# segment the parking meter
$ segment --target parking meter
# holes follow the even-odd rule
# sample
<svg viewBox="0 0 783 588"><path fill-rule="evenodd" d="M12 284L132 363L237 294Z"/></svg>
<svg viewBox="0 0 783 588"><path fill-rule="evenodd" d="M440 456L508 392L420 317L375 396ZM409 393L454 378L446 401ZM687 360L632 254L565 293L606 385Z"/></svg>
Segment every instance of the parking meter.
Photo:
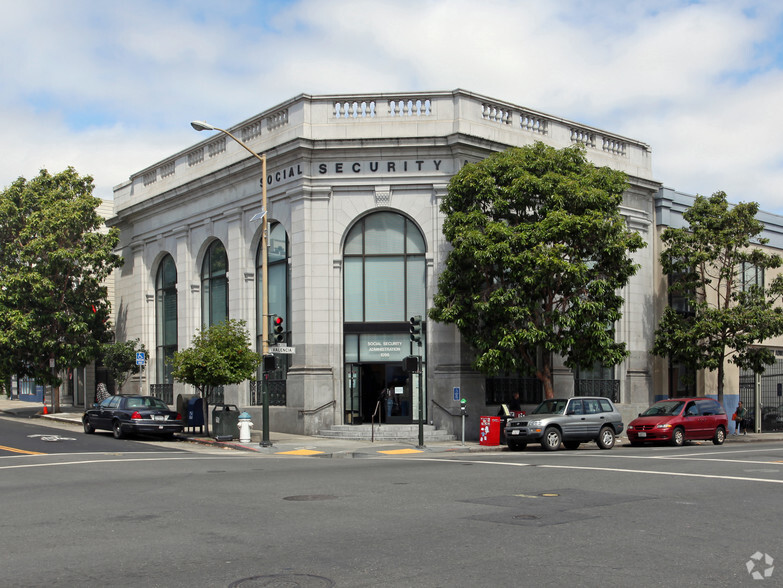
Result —
<svg viewBox="0 0 783 588"><path fill-rule="evenodd" d="M462 445L465 445L465 420L467 416L467 401L464 397L460 401L460 411L462 419Z"/></svg>

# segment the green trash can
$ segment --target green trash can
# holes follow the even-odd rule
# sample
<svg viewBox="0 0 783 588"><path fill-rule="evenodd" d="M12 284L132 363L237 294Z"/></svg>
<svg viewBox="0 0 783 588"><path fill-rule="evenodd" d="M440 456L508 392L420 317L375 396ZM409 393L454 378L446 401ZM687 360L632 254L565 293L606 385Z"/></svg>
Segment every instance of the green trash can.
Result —
<svg viewBox="0 0 783 588"><path fill-rule="evenodd" d="M239 437L238 423L239 415L239 411L237 405L227 405L217 405L214 409L212 415L212 433L215 439L222 441L229 441Z"/></svg>

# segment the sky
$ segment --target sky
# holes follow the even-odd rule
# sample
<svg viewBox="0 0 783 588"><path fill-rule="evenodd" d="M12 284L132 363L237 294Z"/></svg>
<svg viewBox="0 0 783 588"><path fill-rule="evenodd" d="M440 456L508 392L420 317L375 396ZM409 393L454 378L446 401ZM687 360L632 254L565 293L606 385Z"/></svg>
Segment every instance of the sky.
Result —
<svg viewBox="0 0 783 588"><path fill-rule="evenodd" d="M188 125L199 119L226 129L299 94L450 91L459 88L629 137L651 145L654 178L668 187L693 195L726 191L730 202L758 202L763 210L783 215L783 3L778 0L625 0L132 0L5 0L0 25L0 108L3 141L0 153L0 190L20 177L31 178L44 168L55 174L69 166L94 179L98 198L112 198L112 189L137 172L204 139Z"/></svg>

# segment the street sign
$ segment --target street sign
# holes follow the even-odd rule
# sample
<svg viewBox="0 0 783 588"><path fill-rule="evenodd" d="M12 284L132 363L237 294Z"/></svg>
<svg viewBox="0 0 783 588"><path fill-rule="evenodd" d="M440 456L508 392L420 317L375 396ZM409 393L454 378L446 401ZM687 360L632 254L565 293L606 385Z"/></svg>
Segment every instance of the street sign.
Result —
<svg viewBox="0 0 783 588"><path fill-rule="evenodd" d="M459 401L460 399L460 387L453 387L453 400L455 401Z"/></svg>
<svg viewBox="0 0 783 588"><path fill-rule="evenodd" d="M136 352L136 365L140 365L141 366L145 365L145 353L143 352Z"/></svg>
<svg viewBox="0 0 783 588"><path fill-rule="evenodd" d="M269 353L282 354L295 354L295 347L283 346L272 346L268 348Z"/></svg>

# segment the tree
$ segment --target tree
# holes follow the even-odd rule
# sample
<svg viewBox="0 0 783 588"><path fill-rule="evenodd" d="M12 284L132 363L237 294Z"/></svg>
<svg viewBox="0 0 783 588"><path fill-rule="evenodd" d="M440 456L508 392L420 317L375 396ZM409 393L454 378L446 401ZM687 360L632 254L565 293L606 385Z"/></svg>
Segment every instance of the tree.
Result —
<svg viewBox="0 0 783 588"><path fill-rule="evenodd" d="M624 344L615 341L613 324L620 318L623 301L618 292L638 269L627 254L645 246L641 237L628 229L619 211L626 180L624 173L592 165L578 146L559 150L540 144L511 149L465 167L453 177L440 209L447 215L442 230L453 248L448 256L429 315L433 320L455 324L466 341L476 350L474 368L491 375L502 371L532 373L542 382L546 398L553 398L552 373L552 354L560 354L568 367L591 367L597 362L607 366L616 364L628 355Z"/></svg>
<svg viewBox="0 0 783 588"><path fill-rule="evenodd" d="M103 364L109 371L115 382L116 388L119 391L130 376L130 375L140 373L141 366L136 363L136 352L143 352L147 358L147 351L144 344L140 344L140 339L135 339L131 341L117 342L105 344L103 348Z"/></svg>
<svg viewBox="0 0 783 588"><path fill-rule="evenodd" d="M110 306L105 281L114 269L122 265L122 258L113 252L118 242L118 230L99 231L104 221L95 211L101 200L92 196L93 182L91 176L81 176L71 167L53 176L43 169L32 181L20 178L0 193L0 346L0 371L5 376L13 374L33 377L37 382L59 386L58 369L85 365L99 356L102 344L111 339Z"/></svg>
<svg viewBox="0 0 783 588"><path fill-rule="evenodd" d="M209 435L208 412L209 401L213 400L215 387L240 383L253 377L261 359L260 355L252 351L250 337L246 329L245 321L229 319L200 331L196 334L191 347L174 354L172 376L177 381L195 386L204 400L204 410L207 435Z"/></svg>
<svg viewBox="0 0 783 588"><path fill-rule="evenodd" d="M758 203L741 203L730 208L725 192L716 192L709 199L698 195L693 205L682 214L689 226L685 228L666 228L661 237L665 248L660 257L663 272L670 277L669 293L686 301L686 309L666 308L656 331L653 353L682 363L695 369L717 370L717 390L719 402L723 402L725 361L729 361L742 368L760 372L776 360L769 349L753 346L769 338L783 334L783 309L776 305L783 293L783 276L777 275L766 287L763 283L764 270L780 267L783 261L779 255L767 253L760 248L769 241L758 237L765 225L755 218L758 211Z"/></svg>

